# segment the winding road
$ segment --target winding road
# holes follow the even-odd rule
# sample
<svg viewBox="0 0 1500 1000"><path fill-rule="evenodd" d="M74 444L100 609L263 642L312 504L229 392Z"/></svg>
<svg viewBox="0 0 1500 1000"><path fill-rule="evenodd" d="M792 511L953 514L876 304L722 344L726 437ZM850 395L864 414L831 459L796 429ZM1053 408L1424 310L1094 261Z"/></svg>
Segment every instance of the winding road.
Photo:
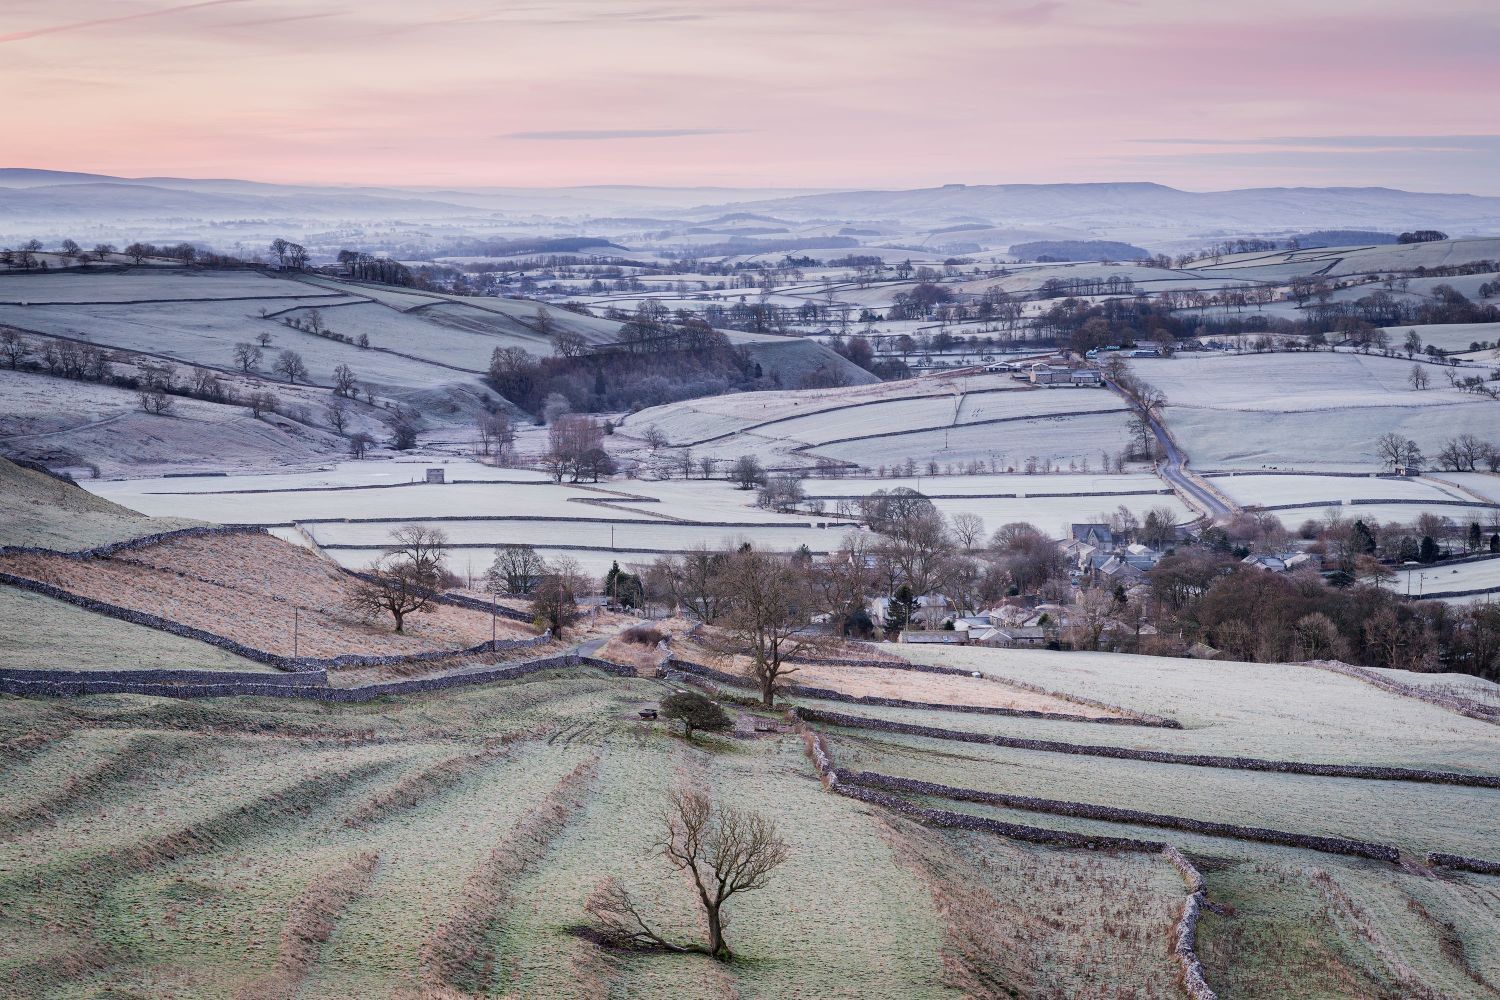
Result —
<svg viewBox="0 0 1500 1000"><path fill-rule="evenodd" d="M1232 513L1231 508L1217 495L1187 470L1188 457L1179 449L1155 414L1148 412L1147 417L1154 436L1166 457L1156 470L1162 479L1190 504L1205 512L1210 521L1226 518ZM1105 380L1107 386L1136 408L1133 398L1112 382Z"/></svg>

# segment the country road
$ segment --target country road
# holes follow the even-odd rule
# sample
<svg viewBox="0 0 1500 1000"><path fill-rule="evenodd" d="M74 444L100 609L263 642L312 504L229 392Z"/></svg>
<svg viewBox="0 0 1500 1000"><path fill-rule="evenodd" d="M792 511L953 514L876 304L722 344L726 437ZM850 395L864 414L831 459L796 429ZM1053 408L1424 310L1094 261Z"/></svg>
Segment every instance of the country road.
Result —
<svg viewBox="0 0 1500 1000"><path fill-rule="evenodd" d="M1210 521L1228 517L1233 512L1221 499L1197 480L1186 469L1188 458L1176 445L1157 416L1148 412L1147 416L1154 437L1167 457L1157 470L1159 475L1180 495L1208 513ZM1135 406L1132 397L1112 382L1105 380L1107 387Z"/></svg>

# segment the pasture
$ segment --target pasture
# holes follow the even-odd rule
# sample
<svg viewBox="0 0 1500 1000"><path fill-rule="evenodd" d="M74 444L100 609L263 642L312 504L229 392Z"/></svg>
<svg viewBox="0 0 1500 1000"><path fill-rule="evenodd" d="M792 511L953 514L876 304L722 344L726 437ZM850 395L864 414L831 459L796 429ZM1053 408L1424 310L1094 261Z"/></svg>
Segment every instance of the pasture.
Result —
<svg viewBox="0 0 1500 1000"><path fill-rule="evenodd" d="M1324 352L1253 355L1226 355L1135 361L1136 374L1166 394L1165 424L1198 470L1300 469L1310 471L1379 471L1375 442L1382 433L1394 432L1415 440L1426 452L1435 454L1445 440L1462 433L1473 433L1486 440L1500 437L1500 411L1489 398L1449 388L1440 367L1424 364L1432 380L1426 391L1414 391L1407 381L1413 362L1406 359Z"/></svg>
<svg viewBox="0 0 1500 1000"><path fill-rule="evenodd" d="M1162 855L1031 844L993 831L944 828L824 790L782 717L734 707L742 735L685 742L668 723L639 720L672 686L574 668L483 687L407 696L364 707L238 698L182 702L128 695L50 701L0 698L5 793L0 793L0 879L6 899L0 962L21 997L94 994L369 996L470 995L933 997L985 995L1163 999L1180 996L1167 939L1187 892ZM1252 840L957 799L938 791L896 793L897 802L1031 828L1174 843L1203 874L1210 905L1196 937L1209 983L1225 997L1471 995L1471 984L1500 977L1500 900L1486 876L1427 872L1419 858L1434 848L1492 855L1500 791L1451 785L1254 772L1053 753L818 723L841 775L861 768L977 793L1013 793L1395 844L1413 861L1402 867ZM863 667L809 666L807 679L843 691L998 705L1011 693L1032 708L1078 712L1077 697L1179 718L1183 730L793 699L863 718L1075 743L1500 773L1500 738L1495 727L1316 668L1019 651L882 647L925 662L982 672L984 680ZM609 952L574 932L600 879L618 877L672 938L697 934L691 890L652 856L662 795L684 782L773 819L791 851L766 888L731 903L733 964L651 952ZM747 715L771 724L753 734Z"/></svg>

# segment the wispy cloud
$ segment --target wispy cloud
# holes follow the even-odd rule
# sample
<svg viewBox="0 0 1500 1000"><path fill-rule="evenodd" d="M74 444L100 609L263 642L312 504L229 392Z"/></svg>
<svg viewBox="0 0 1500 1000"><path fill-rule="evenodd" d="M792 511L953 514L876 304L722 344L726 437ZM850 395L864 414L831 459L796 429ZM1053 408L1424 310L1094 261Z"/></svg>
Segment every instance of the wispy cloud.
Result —
<svg viewBox="0 0 1500 1000"><path fill-rule="evenodd" d="M537 131L522 131L503 134L497 137L504 139L548 141L585 141L668 138L707 135L734 134L746 131L741 129L709 128L662 128L656 129L557 130Z"/></svg>
<svg viewBox="0 0 1500 1000"><path fill-rule="evenodd" d="M1370 152L1398 149L1402 150L1440 152L1491 151L1500 146L1500 135L1488 134L1463 135L1364 135L1296 136L1242 138L1169 138L1147 138L1131 140L1136 143L1182 146L1210 146L1308 148Z"/></svg>
<svg viewBox="0 0 1500 1000"><path fill-rule="evenodd" d="M125 15L74 22L0 35L0 43L14 42L47 35L76 31L99 26L175 14L196 9L248 2L248 0L203 0L200 2L174 7L143 11Z"/></svg>

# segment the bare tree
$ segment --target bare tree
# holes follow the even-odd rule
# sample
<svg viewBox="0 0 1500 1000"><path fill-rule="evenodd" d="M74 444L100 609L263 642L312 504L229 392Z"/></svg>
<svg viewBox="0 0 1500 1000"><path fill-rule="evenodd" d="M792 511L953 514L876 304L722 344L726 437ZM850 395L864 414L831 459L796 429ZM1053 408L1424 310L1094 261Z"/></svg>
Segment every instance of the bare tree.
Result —
<svg viewBox="0 0 1500 1000"><path fill-rule="evenodd" d="M669 443L667 435L657 426L653 424L645 428L643 435L643 439L653 452L665 446Z"/></svg>
<svg viewBox="0 0 1500 1000"><path fill-rule="evenodd" d="M720 573L725 612L719 625L741 642L751 660L748 672L759 688L763 707L772 708L777 690L786 676L796 671L786 661L812 645L808 633L816 604L807 568L792 557L746 549L728 556Z"/></svg>
<svg viewBox="0 0 1500 1000"><path fill-rule="evenodd" d="M557 483L567 474L576 483L592 473L596 478L601 469L600 457L593 452L603 452L603 425L598 419L579 414L563 414L548 427L548 449L543 458L543 465Z"/></svg>
<svg viewBox="0 0 1500 1000"><path fill-rule="evenodd" d="M17 369L29 352L29 346L26 340L16 331L11 329L0 330L0 356L3 356L11 369Z"/></svg>
<svg viewBox="0 0 1500 1000"><path fill-rule="evenodd" d="M342 397L351 398L358 395L358 381L355 372L346 364L341 363L334 369L332 386L334 394Z"/></svg>
<svg viewBox="0 0 1500 1000"><path fill-rule="evenodd" d="M531 596L531 610L536 621L550 629L554 638L558 639L582 616L576 600L587 591L588 581L575 559L565 557L557 560L539 580Z"/></svg>
<svg viewBox="0 0 1500 1000"><path fill-rule="evenodd" d="M554 354L559 357L568 358L578 357L586 353L588 342L584 336L576 332L563 330L551 334L550 340Z"/></svg>
<svg viewBox="0 0 1500 1000"><path fill-rule="evenodd" d="M961 512L950 518L951 532L955 541L966 551L973 550L984 536L984 523L981 517L970 512Z"/></svg>
<svg viewBox="0 0 1500 1000"><path fill-rule="evenodd" d="M508 544L496 548L494 560L485 575L485 589L492 594L505 593L516 595L529 595L536 589L548 567L532 545Z"/></svg>
<svg viewBox="0 0 1500 1000"><path fill-rule="evenodd" d="M348 443L351 457L358 459L364 458L369 449L375 442L373 437L365 432L357 432L349 436Z"/></svg>
<svg viewBox="0 0 1500 1000"><path fill-rule="evenodd" d="M143 412L156 415L170 415L173 409L173 400L161 387L149 386L141 389L138 393L138 402Z"/></svg>
<svg viewBox="0 0 1500 1000"><path fill-rule="evenodd" d="M345 430L348 420L349 413L348 406L342 399L336 399L326 404L325 413L331 426L337 431L342 434Z"/></svg>
<svg viewBox="0 0 1500 1000"><path fill-rule="evenodd" d="M1430 383L1430 377L1423 367L1420 363L1414 363L1411 367L1408 377L1408 381L1414 391L1421 391L1426 389Z"/></svg>
<svg viewBox="0 0 1500 1000"><path fill-rule="evenodd" d="M273 373L282 377L290 384L295 384L298 380L307 381L309 373L305 363L299 353L291 350L282 350L278 355L272 369Z"/></svg>
<svg viewBox="0 0 1500 1000"><path fill-rule="evenodd" d="M357 610L371 614L388 613L394 618L394 631L402 634L406 615L431 611L442 579L442 562L446 551L447 537L442 529L416 525L405 525L392 532L392 543L380 558L370 565L360 583L350 595L349 604Z"/></svg>
<svg viewBox="0 0 1500 1000"><path fill-rule="evenodd" d="M259 419L266 413L275 413L279 404L276 396L269 392L264 391L252 392L245 401L255 419Z"/></svg>
<svg viewBox="0 0 1500 1000"><path fill-rule="evenodd" d="M497 459L503 460L516 437L514 428L508 415L502 411L491 414L481 415L477 422L478 451L482 455L489 455L493 452Z"/></svg>
<svg viewBox="0 0 1500 1000"><path fill-rule="evenodd" d="M709 938L705 953L724 961L733 957L724 935L728 921L723 907L735 894L765 888L773 871L786 861L789 851L772 821L756 813L715 805L707 795L696 791L674 790L670 795L665 817L666 836L658 845L669 865L691 877L704 911Z"/></svg>
<svg viewBox="0 0 1500 1000"><path fill-rule="evenodd" d="M656 846L670 866L691 878L705 917L709 937L706 945L683 946L669 941L648 925L630 894L613 878L603 881L587 902L584 910L594 919L596 932L613 946L706 954L722 961L734 958L725 936L730 921L724 907L735 895L767 887L772 873L787 860L789 849L772 821L756 813L715 805L707 795L697 791L673 790L664 817L665 835Z"/></svg>
<svg viewBox="0 0 1500 1000"><path fill-rule="evenodd" d="M235 344L234 357L236 366L242 371L247 373L257 369L262 359L262 352L259 346L245 342Z"/></svg>
<svg viewBox="0 0 1500 1000"><path fill-rule="evenodd" d="M735 460L731 469L730 478L740 490L749 490L754 488L764 481L765 474L758 460L754 456L745 455Z"/></svg>

